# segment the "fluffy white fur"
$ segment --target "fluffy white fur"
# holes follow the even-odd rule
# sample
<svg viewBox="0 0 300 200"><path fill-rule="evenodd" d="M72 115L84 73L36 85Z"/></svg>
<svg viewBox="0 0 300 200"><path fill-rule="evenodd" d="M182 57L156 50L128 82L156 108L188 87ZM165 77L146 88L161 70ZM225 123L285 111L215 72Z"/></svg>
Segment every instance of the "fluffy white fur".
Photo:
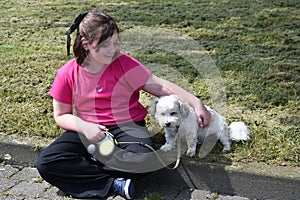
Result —
<svg viewBox="0 0 300 200"><path fill-rule="evenodd" d="M248 129L244 122L232 122L229 127L225 118L211 108L207 106L206 107L211 114L212 118L209 127L201 128L199 125L197 117L192 107L187 104L180 101L178 97L174 95L170 95L154 99L151 103L151 116L155 118L158 122L160 126L164 128L165 134L166 143L162 146L161 145L161 150L165 151L169 151L176 147L176 133L181 137L185 136L188 148L186 154L186 155L191 157L195 155L196 147L197 143L202 143L207 136L212 135L216 136L220 141L223 145L223 151L230 151L231 140L238 141L246 141L250 140L249 134L250 134Z"/></svg>

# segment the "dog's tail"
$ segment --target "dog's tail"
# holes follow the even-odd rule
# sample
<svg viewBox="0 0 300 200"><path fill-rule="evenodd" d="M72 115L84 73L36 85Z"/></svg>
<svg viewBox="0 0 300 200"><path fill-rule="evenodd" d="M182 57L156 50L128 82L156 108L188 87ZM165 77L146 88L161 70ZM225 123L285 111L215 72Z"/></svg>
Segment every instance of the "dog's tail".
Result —
<svg viewBox="0 0 300 200"><path fill-rule="evenodd" d="M245 123L243 122L232 122L229 126L230 139L234 141L249 141L250 139L250 132Z"/></svg>

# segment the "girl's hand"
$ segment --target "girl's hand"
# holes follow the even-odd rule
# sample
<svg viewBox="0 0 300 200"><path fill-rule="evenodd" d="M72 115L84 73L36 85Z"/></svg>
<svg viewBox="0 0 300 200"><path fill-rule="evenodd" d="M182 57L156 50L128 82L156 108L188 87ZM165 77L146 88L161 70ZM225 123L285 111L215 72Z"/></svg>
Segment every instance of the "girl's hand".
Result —
<svg viewBox="0 0 300 200"><path fill-rule="evenodd" d="M194 107L197 116L198 118L199 123L200 127L205 127L209 125L211 121L211 115L210 113L202 103L200 103L195 109Z"/></svg>
<svg viewBox="0 0 300 200"><path fill-rule="evenodd" d="M86 136L86 138L90 141L96 142L102 140L105 136L105 131L108 131L108 129L104 126L97 124L95 124L87 122L82 133Z"/></svg>

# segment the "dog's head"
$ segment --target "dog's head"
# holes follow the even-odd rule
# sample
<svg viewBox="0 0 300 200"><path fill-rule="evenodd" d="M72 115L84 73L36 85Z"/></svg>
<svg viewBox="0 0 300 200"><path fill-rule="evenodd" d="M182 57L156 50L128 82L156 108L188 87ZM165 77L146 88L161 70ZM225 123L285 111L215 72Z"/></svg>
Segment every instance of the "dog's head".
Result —
<svg viewBox="0 0 300 200"><path fill-rule="evenodd" d="M189 108L182 102L179 99L176 95L172 95L168 96L164 96L159 98L155 98L151 103L151 116L156 119L161 127L168 128L174 128L179 127L183 119L188 116L189 110Z"/></svg>

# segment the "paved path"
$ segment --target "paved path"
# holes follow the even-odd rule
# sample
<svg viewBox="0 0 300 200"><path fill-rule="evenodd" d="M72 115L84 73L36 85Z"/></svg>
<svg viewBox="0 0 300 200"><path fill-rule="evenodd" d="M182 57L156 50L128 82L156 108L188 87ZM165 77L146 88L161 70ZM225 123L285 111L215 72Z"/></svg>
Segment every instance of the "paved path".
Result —
<svg viewBox="0 0 300 200"><path fill-rule="evenodd" d="M219 200L244 200L249 199L300 200L300 167L286 167L276 166L254 163L236 163L229 165L206 164L188 159L182 158L182 162L176 170L172 170L162 169L136 182L137 199L146 200L200 200L204 199ZM46 199L55 199L59 200L64 199L72 199L65 196L56 188L43 181L36 169L31 167L39 154L40 150L28 145L21 145L5 141L0 137L0 200L4 199L7 200L13 199L17 200ZM121 196L111 196L106 199L113 200L122 200ZM1 163L5 157L9 160Z"/></svg>
<svg viewBox="0 0 300 200"><path fill-rule="evenodd" d="M43 199L60 200L73 199L63 195L57 188L52 186L44 181L39 175L38 171L34 168L30 167L24 167L16 165L1 164L0 167L0 199L11 200L9 199L20 200ZM141 184L137 186L137 199L146 199L146 197L153 199L178 200L190 200L214 199L221 200L247 200L248 198L239 197L235 196L224 196L213 193L203 190L194 190L186 188L181 188L177 186L150 184ZM123 198L119 196L111 196L106 199L111 200L122 200Z"/></svg>

